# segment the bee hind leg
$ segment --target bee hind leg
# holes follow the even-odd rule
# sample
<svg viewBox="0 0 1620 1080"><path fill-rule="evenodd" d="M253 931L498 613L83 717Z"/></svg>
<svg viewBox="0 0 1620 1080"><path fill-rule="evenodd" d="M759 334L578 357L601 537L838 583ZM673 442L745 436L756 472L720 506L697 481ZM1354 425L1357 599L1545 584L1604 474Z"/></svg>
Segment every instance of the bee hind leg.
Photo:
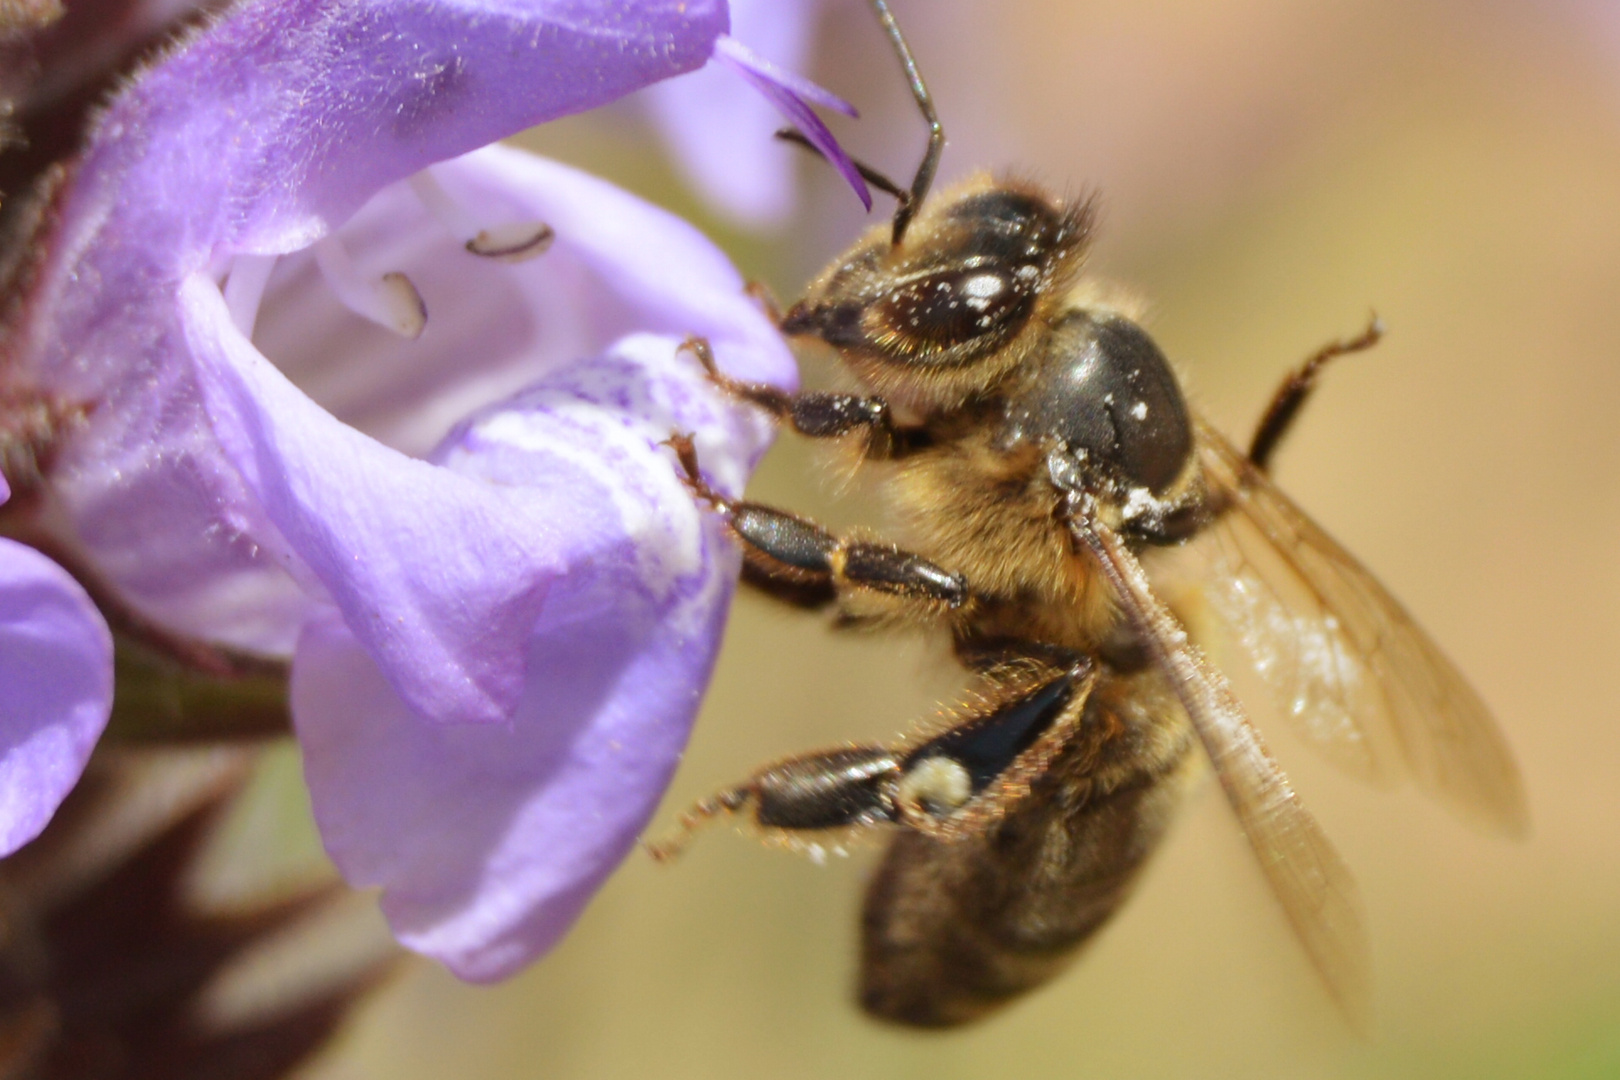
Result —
<svg viewBox="0 0 1620 1080"><path fill-rule="evenodd" d="M971 802L1006 802L1049 762L1064 740L1048 737L1056 726L1075 722L1095 677L1095 665L1087 656L1043 652L1005 664L981 692L950 713L943 729L888 745L849 745L793 756L762 767L746 780L700 801L682 814L673 834L646 847L653 859L666 862L682 852L700 827L721 816L742 816L763 833L805 847L840 845L854 832L884 825L899 825L936 835L979 827L988 811L959 815Z"/></svg>
<svg viewBox="0 0 1620 1080"><path fill-rule="evenodd" d="M679 818L676 831L663 840L645 845L649 854L658 862L670 861L685 849L697 829L717 817L746 814L753 825L766 832L793 837L818 833L827 834L893 821L895 814L895 790L903 767L893 751L881 745L843 747L791 757L760 769L746 781L697 802Z"/></svg>

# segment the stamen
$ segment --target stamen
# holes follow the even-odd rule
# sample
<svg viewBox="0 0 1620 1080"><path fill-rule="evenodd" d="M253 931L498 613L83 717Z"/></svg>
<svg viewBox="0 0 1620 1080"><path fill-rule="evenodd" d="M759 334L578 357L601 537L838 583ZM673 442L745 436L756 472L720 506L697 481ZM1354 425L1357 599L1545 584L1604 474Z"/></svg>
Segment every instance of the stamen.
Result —
<svg viewBox="0 0 1620 1080"><path fill-rule="evenodd" d="M518 223L480 231L464 245L471 254L513 263L522 262L542 254L550 247L555 235L550 226L542 222L532 223Z"/></svg>
<svg viewBox="0 0 1620 1080"><path fill-rule="evenodd" d="M427 311L419 292L403 273L389 272L376 279L364 279L341 243L334 237L328 236L316 242L313 249L317 264L325 280L341 302L353 312L410 340L419 337L426 325Z"/></svg>
<svg viewBox="0 0 1620 1080"><path fill-rule="evenodd" d="M279 256L271 255L241 254L234 257L222 291L225 302L233 322L245 337L251 339L258 312L269 278Z"/></svg>
<svg viewBox="0 0 1620 1080"><path fill-rule="evenodd" d="M432 216L451 234L464 242L465 249L475 255L516 263L536 257L546 251L554 238L554 231L545 222L513 222L486 228L481 226L466 206L448 193L427 168L409 177L409 186Z"/></svg>

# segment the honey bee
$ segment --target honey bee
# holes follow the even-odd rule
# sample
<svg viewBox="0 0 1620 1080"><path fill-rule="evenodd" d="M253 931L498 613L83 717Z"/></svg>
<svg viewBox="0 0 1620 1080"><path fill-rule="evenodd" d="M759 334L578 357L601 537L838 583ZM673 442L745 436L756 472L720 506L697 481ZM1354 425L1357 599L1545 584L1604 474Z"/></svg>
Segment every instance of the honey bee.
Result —
<svg viewBox="0 0 1620 1080"><path fill-rule="evenodd" d="M1468 817L1508 835L1526 830L1523 788L1509 750L1479 696L1394 598L1268 479L1269 461L1331 358L1372 345L1382 328L1325 347L1282 383L1245 453L1188 408L1168 360L1128 310L1080 276L1096 218L1091 201L1062 201L1034 184L982 175L929 198L944 133L911 53L884 0L871 0L931 131L927 151L908 190L861 166L870 181L899 200L892 223L872 230L820 275L780 321L785 334L828 344L865 393L789 392L724 377L700 339L688 345L719 385L810 437L853 441L863 462L882 463L904 545L837 536L800 516L718 494L705 483L690 438L671 439L690 489L725 520L744 554L745 580L785 602L837 611L842 624L909 623L944 629L973 684L964 702L926 731L890 745L848 745L785 759L695 805L654 856L672 856L702 821L742 813L768 834L827 844L881 826L894 834L868 889L862 922L861 1005L874 1016L919 1027L951 1026L978 1019L1053 976L1117 908L1207 760L1308 956L1351 1021L1364 1027L1369 1001L1368 948L1353 877L1272 758L1228 682L1199 643L1223 633L1237 642L1305 738L1363 777L1406 776ZM1175 591L1191 559L1197 589Z"/></svg>

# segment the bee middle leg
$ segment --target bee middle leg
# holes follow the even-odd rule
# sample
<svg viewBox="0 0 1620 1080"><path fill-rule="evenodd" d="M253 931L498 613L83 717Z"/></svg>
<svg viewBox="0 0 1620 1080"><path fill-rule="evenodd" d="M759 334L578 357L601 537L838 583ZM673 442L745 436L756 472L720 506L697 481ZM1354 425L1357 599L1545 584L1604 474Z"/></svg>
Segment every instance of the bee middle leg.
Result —
<svg viewBox="0 0 1620 1080"><path fill-rule="evenodd" d="M970 599L965 579L928 560L892 545L842 538L804 518L752 502L730 500L712 489L702 477L691 436L676 434L669 441L681 464L685 482L695 495L723 517L745 554L744 580L775 598L803 607L816 608L837 604L853 619L899 615L928 619L956 610Z"/></svg>
<svg viewBox="0 0 1620 1080"><path fill-rule="evenodd" d="M797 433L812 438L837 438L857 432L865 433L865 457L875 460L895 460L928 446L932 440L924 428L896 425L888 404L882 397L813 391L790 393L765 383L752 383L730 378L719 371L709 341L695 335L684 342L681 348L696 357L714 383L728 394L764 409L780 421L790 422Z"/></svg>

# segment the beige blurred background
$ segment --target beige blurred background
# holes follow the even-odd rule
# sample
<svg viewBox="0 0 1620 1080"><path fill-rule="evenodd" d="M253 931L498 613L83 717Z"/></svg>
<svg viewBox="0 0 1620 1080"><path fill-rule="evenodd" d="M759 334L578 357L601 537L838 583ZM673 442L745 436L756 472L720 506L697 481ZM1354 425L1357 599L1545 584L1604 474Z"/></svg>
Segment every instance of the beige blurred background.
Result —
<svg viewBox="0 0 1620 1080"><path fill-rule="evenodd" d="M1090 0L895 0L952 135L943 175L1007 165L1066 189L1100 188L1107 216L1092 268L1151 299L1151 328L1205 410L1227 431L1245 433L1279 374L1328 338L1358 330L1374 306L1390 327L1385 345L1336 369L1279 464L1281 482L1404 599L1493 704L1527 777L1535 835L1523 845L1480 836L1410 791L1374 792L1335 772L1285 732L1271 731L1275 751L1360 878L1372 931L1379 1034L1371 1045L1350 1036L1307 967L1214 790L1196 796L1128 906L1068 975L992 1021L957 1034L907 1034L867 1022L851 1004L856 914L872 851L819 866L717 828L672 868L633 856L554 954L505 986L475 989L420 964L376 1000L311 1077L813 1077L1620 1077L1620 257L1620 10L1611 4ZM917 641L831 636L815 619L740 598L715 683L655 832L686 802L776 756L846 739L892 736L953 691L953 676ZM803 211L782 235L752 238L715 224L653 153L633 111L549 127L531 139L715 226L748 272L790 297L862 224L852 199L807 159ZM907 176L923 136L864 4L827 0L813 74L864 106L865 120L837 126L855 150ZM750 491L838 524L882 521L872 498L838 499L801 441L783 440Z"/></svg>

